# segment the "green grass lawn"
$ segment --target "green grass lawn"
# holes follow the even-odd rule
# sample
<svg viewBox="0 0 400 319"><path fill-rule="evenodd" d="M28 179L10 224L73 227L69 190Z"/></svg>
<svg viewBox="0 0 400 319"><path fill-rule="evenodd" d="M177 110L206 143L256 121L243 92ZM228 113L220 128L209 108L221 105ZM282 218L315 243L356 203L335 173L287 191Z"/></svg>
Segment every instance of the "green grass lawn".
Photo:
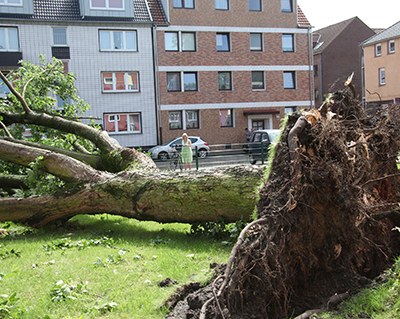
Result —
<svg viewBox="0 0 400 319"><path fill-rule="evenodd" d="M164 318L167 310L160 308L163 303L174 291L178 286L194 281L206 282L211 276L210 263L222 263L227 261L231 247L219 241L214 241L207 238L187 236L190 226L185 224L160 224L153 222L144 222L106 215L74 217L65 227L51 230L47 229L29 230L14 225L0 224L0 228L6 228L9 234L0 239L0 318L33 318L37 319L84 318L120 318L139 319ZM157 283L168 277L178 282L175 286L160 288Z"/></svg>

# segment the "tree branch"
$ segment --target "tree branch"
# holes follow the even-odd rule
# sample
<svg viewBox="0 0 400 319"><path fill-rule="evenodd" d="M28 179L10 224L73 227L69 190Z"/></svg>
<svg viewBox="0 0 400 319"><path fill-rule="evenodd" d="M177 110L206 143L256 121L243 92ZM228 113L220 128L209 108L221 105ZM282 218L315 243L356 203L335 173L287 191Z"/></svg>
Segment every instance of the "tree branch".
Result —
<svg viewBox="0 0 400 319"><path fill-rule="evenodd" d="M27 186L25 182L25 176L23 175L8 175L0 174L0 188L6 189L19 188L27 188Z"/></svg>
<svg viewBox="0 0 400 319"><path fill-rule="evenodd" d="M22 95L17 91L16 90L12 84L2 72L0 70L0 77L2 80L10 90L13 95L18 99L22 106L24 110L27 114L31 113L32 111L28 105L26 101Z"/></svg>
<svg viewBox="0 0 400 319"><path fill-rule="evenodd" d="M43 157L42 166L43 170L62 179L67 181L84 182L99 181L103 176L103 174L86 164L65 155L55 153L45 150L8 141L4 140L0 140L0 159L25 166L29 166L33 162L39 157Z"/></svg>
<svg viewBox="0 0 400 319"><path fill-rule="evenodd" d="M120 150L122 148L117 141L109 137L108 133L79 122L67 120L59 116L46 114L47 113L37 113L33 112L24 114L0 112L3 118L3 122L7 125L16 124L32 124L51 128L80 136L90 141L100 149L100 151L106 153Z"/></svg>
<svg viewBox="0 0 400 319"><path fill-rule="evenodd" d="M81 153L48 145L42 144L21 140L6 138L0 138L0 140L4 140L18 144L41 149L46 150L51 152L65 155L90 165L91 166L96 169L102 169L101 159L100 156L88 153Z"/></svg>

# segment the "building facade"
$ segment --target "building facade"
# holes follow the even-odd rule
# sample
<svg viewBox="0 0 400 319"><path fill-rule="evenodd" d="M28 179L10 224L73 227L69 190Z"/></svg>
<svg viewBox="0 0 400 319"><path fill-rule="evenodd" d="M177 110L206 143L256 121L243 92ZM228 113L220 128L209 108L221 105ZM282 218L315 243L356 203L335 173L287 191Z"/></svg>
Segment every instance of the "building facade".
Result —
<svg viewBox="0 0 400 319"><path fill-rule="evenodd" d="M362 94L361 57L361 51L360 44L366 39L376 33L371 29L357 17L352 18L313 32L314 46L314 68L315 104L318 106L325 100L326 94L342 88L344 83L349 76L354 72L353 83L358 97L361 101Z"/></svg>
<svg viewBox="0 0 400 319"><path fill-rule="evenodd" d="M158 77L160 128L160 135L164 142L174 138L186 131L190 135L200 136L211 144L245 142L245 128L254 129L278 128L285 112L312 105L312 87L309 40L310 36L310 26L299 9L295 0L220 0L212 1L190 0L164 0L163 5L170 23L168 27L157 27ZM299 23L299 14L303 19L303 23Z"/></svg>
<svg viewBox="0 0 400 319"><path fill-rule="evenodd" d="M392 104L400 104L400 21L376 35L368 39L362 44L363 54L364 86L364 99L367 108L373 109Z"/></svg>
<svg viewBox="0 0 400 319"><path fill-rule="evenodd" d="M155 85L153 33L154 22L146 0L56 0L43 1L37 0L2 0L0 4L0 69L5 72L18 67L18 61L22 59L38 63L41 54L48 60L55 56L63 61L65 70L76 74L76 85L79 95L92 106L86 115L91 117L124 146L150 146L158 143L157 112Z"/></svg>

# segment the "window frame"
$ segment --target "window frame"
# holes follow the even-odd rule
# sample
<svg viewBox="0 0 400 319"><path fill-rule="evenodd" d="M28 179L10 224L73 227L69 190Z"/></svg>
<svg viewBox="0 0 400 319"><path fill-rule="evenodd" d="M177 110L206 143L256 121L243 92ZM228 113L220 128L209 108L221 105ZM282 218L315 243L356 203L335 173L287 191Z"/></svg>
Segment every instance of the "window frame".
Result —
<svg viewBox="0 0 400 319"><path fill-rule="evenodd" d="M230 109L219 109L219 123L221 128L230 128L234 127L234 109L232 108L228 108ZM221 115L222 117L221 111L226 111L228 112L228 116L226 116L227 119L230 118L230 123L224 125L222 122Z"/></svg>
<svg viewBox="0 0 400 319"><path fill-rule="evenodd" d="M376 43L374 47L375 48L374 52L375 50L375 57L383 56L382 55L382 44L380 43Z"/></svg>
<svg viewBox="0 0 400 319"><path fill-rule="evenodd" d="M168 111L168 126L169 130L181 130L183 128L182 111ZM179 119L177 120L171 121L171 116L174 112L175 113L178 115ZM171 123L172 125L174 123L178 123L178 127L171 127Z"/></svg>
<svg viewBox="0 0 400 319"><path fill-rule="evenodd" d="M266 71L251 71L252 90L253 91L262 91L266 90L265 72ZM254 77L255 74L259 74L262 73L262 88L256 87L255 88L254 82L255 84Z"/></svg>
<svg viewBox="0 0 400 319"><path fill-rule="evenodd" d="M175 9L195 9L195 0L173 0L172 8L173 7ZM194 4L191 6L187 5L187 2L191 2ZM177 6L176 3L176 2L178 2L181 4Z"/></svg>
<svg viewBox="0 0 400 319"><path fill-rule="evenodd" d="M263 33L250 33L250 51L255 52L262 52L263 50L264 44L263 37ZM252 40L251 42L252 35L256 35L260 36L259 40L260 42L260 46L261 47L257 48L252 47L252 42L251 44Z"/></svg>
<svg viewBox="0 0 400 319"><path fill-rule="evenodd" d="M101 71L101 78L102 84L101 89L102 87L102 93L108 94L109 93L136 93L140 92L140 76L139 71ZM125 74L124 75L124 85L126 89L123 90L116 89L117 85L117 74L121 73ZM136 75L136 77L137 89L127 89L128 88L130 84L128 82L127 84L128 78L126 77L130 74ZM111 83L105 83L106 79L104 75L107 73L111 73ZM104 84L111 84L112 86L112 90L108 90L104 89Z"/></svg>
<svg viewBox="0 0 400 319"><path fill-rule="evenodd" d="M164 34L164 50L167 52L196 52L197 50L197 36L196 32L188 31L165 31ZM165 34L175 34L177 38L177 44L176 49L167 49L166 42L166 38ZM184 36L187 35L192 35L193 37L193 49L185 49L184 46Z"/></svg>
<svg viewBox="0 0 400 319"><path fill-rule="evenodd" d="M184 111L185 117L185 129L199 129L200 127L199 110L186 110ZM195 115L193 118L195 119L190 119L189 116L190 118L189 114ZM194 125L187 125L190 123L194 123Z"/></svg>
<svg viewBox="0 0 400 319"><path fill-rule="evenodd" d="M23 6L23 0L18 0L19 2L18 4L14 3L9 3L9 0L0 0L1 1L3 2L0 2L0 6Z"/></svg>
<svg viewBox="0 0 400 319"><path fill-rule="evenodd" d="M383 86L386 85L386 75L385 68L379 68L378 70L379 78L378 76L379 82L379 86Z"/></svg>
<svg viewBox="0 0 400 319"><path fill-rule="evenodd" d="M296 76L296 72L294 71L283 71L283 88L289 90L295 90L297 86ZM291 80L293 84L294 85L289 86L287 85L288 83L286 78L285 75L287 75L290 74L291 76Z"/></svg>
<svg viewBox="0 0 400 319"><path fill-rule="evenodd" d="M183 92L187 92L198 91L198 73L196 72L183 72L182 77L181 75L182 82L182 86ZM191 74L195 76L195 87L192 89L186 89L187 85L186 82L185 75L191 75Z"/></svg>
<svg viewBox="0 0 400 319"><path fill-rule="evenodd" d="M136 29L99 29L98 31L99 43L99 50L102 52L138 52L138 33ZM114 34L118 32L122 32L123 46L123 48L119 49L115 49ZM128 49L127 46L127 34L130 33L134 34L134 48L132 49ZM110 42L110 47L108 48L103 48L102 43L102 34L105 34L108 33Z"/></svg>
<svg viewBox="0 0 400 319"><path fill-rule="evenodd" d="M217 32L216 35L216 51L219 52L231 52L230 35L230 33L228 32ZM222 36L227 37L227 49L218 49L218 36ZM224 46L224 45L222 42L222 46ZM223 38L222 41L223 42Z"/></svg>
<svg viewBox="0 0 400 319"><path fill-rule="evenodd" d="M281 12L284 13L293 13L293 0L281 0ZM286 6L288 3L289 7L287 10Z"/></svg>
<svg viewBox="0 0 400 319"><path fill-rule="evenodd" d="M90 0L90 9L93 10L105 10L120 11L124 11L125 9L125 2L126 1L122 0L122 8L114 8L110 7L110 1L113 1L111 0L105 0L105 7L97 7L93 6L93 0Z"/></svg>
<svg viewBox="0 0 400 319"><path fill-rule="evenodd" d="M295 34L291 33L282 33L282 38L281 36L282 42L282 52L295 52ZM292 48L288 49L284 46L285 41L284 40L285 37L289 37L290 35L291 41L291 47Z"/></svg>
<svg viewBox="0 0 400 319"><path fill-rule="evenodd" d="M5 36L4 40L5 44L5 48L4 49L0 48L0 52L20 52L19 30L18 28L19 27L0 26L0 30L4 30L4 34ZM17 39L16 38L17 44L17 48L15 49L11 49L10 43L10 30L15 30Z"/></svg>
<svg viewBox="0 0 400 319"><path fill-rule="evenodd" d="M215 0L214 5L215 9L217 10L228 11L230 6L228 5L230 5L229 0ZM216 7L219 5L217 4L219 1L223 1L224 3L223 2L224 7L223 8L221 7Z"/></svg>
<svg viewBox="0 0 400 319"><path fill-rule="evenodd" d="M60 47L64 47L68 46L68 40L67 27L52 27L53 45L53 46ZM56 40L55 31L56 30L63 30L64 32L63 36L65 36L65 43L56 43L55 38Z"/></svg>
<svg viewBox="0 0 400 319"><path fill-rule="evenodd" d="M218 90L221 91L231 91L233 90L232 79L232 72L230 71L219 71L218 74L218 79L217 77L218 83L217 81L218 86ZM222 88L220 80L220 75L222 75L223 74L229 74L229 88Z"/></svg>
<svg viewBox="0 0 400 319"><path fill-rule="evenodd" d="M248 10L252 12L261 12L263 9L262 5L262 1L260 0L248 0ZM257 1L258 3L259 9L253 9L250 7L256 3L252 3L254 2Z"/></svg>
<svg viewBox="0 0 400 319"><path fill-rule="evenodd" d="M392 54L395 53L396 50L395 45L395 40L389 40L388 43L388 54ZM393 48L391 48L391 45L393 45Z"/></svg>
<svg viewBox="0 0 400 319"><path fill-rule="evenodd" d="M109 113L103 113L103 124L104 130L110 134L110 135L117 134L142 134L142 112L111 112ZM132 115L138 117L139 129L137 130L131 130L132 126L135 122L131 123L130 119ZM126 128L128 129L120 131L117 123L121 121L121 116L126 116ZM106 122L110 123L114 123L114 130L108 130L107 127ZM110 117L114 117L113 121Z"/></svg>
<svg viewBox="0 0 400 319"><path fill-rule="evenodd" d="M199 84L198 83L198 72L192 71L186 71L182 72L166 72L166 86L167 92L193 92L198 91ZM174 75L178 75L178 78L179 88L171 90L172 89L168 89L168 85L169 81L168 82L169 77L167 76L171 75L170 76ZM189 75L192 74L195 76L195 87L192 89L186 89L187 85L185 77L185 75Z"/></svg>

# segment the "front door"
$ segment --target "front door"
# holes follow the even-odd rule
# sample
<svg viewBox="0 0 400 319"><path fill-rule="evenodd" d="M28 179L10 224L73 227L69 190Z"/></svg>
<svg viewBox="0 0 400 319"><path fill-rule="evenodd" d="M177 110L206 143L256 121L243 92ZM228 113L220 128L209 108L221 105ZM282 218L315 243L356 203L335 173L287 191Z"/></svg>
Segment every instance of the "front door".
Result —
<svg viewBox="0 0 400 319"><path fill-rule="evenodd" d="M251 128L254 130L259 130L264 129L264 120L252 120L252 124Z"/></svg>

